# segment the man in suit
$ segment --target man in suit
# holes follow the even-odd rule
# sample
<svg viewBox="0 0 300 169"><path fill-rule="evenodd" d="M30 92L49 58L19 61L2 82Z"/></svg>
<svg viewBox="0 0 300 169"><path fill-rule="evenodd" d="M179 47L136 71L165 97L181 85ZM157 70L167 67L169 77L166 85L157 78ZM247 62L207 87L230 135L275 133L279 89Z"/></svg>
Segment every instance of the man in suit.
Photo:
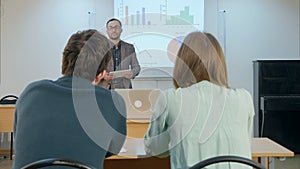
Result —
<svg viewBox="0 0 300 169"><path fill-rule="evenodd" d="M130 71L129 72L124 74L123 77L118 77L108 76L105 78L107 82L110 82L110 87L111 89L118 88L132 88L131 79L133 79L139 74L140 70L140 66L136 56L135 50L133 45L121 40L120 38L122 31L122 26L121 21L115 18L111 18L113 19L108 20L106 24L107 32L109 38L111 42L112 48L111 47L112 55L112 59L109 70L107 71L114 71L125 70L129 69Z"/></svg>

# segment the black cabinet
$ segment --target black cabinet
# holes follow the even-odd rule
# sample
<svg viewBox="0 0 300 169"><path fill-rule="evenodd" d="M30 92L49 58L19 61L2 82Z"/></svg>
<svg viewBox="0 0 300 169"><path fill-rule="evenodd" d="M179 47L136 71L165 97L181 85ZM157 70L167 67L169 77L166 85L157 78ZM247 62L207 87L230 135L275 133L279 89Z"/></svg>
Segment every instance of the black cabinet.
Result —
<svg viewBox="0 0 300 169"><path fill-rule="evenodd" d="M268 137L295 152L296 154L300 154L300 81L300 60L257 60L253 62L254 74L254 102L256 115L254 121L254 135L260 137Z"/></svg>

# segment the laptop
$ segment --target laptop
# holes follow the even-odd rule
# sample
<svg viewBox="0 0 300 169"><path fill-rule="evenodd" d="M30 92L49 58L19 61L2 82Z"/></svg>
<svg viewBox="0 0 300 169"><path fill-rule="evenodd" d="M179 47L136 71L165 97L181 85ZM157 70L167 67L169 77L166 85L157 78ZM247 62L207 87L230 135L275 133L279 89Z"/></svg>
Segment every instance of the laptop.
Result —
<svg viewBox="0 0 300 169"><path fill-rule="evenodd" d="M149 120L151 116L150 110L155 103L160 93L160 89L115 89L115 91L121 95L125 101L127 113L127 119L132 120Z"/></svg>

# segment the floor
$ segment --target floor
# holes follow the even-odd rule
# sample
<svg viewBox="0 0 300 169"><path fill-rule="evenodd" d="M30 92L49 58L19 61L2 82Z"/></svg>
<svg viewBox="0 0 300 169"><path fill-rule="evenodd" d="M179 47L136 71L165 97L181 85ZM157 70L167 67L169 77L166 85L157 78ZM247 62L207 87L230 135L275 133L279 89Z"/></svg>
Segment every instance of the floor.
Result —
<svg viewBox="0 0 300 169"><path fill-rule="evenodd" d="M13 161L9 159L9 156L8 158L4 158L2 157L4 156L0 155L0 169L11 169L12 165L12 163Z"/></svg>
<svg viewBox="0 0 300 169"><path fill-rule="evenodd" d="M295 155L295 157L291 158L280 159L276 158L275 161L274 165L274 169L300 169L300 153L299 155Z"/></svg>
<svg viewBox="0 0 300 169"><path fill-rule="evenodd" d="M273 169L300 169L300 155L296 155L296 156L292 158L280 159L275 159L274 167ZM13 161L8 158L3 158L2 154L1 156L0 154L0 169L11 169ZM271 164L270 169L272 169L272 166Z"/></svg>

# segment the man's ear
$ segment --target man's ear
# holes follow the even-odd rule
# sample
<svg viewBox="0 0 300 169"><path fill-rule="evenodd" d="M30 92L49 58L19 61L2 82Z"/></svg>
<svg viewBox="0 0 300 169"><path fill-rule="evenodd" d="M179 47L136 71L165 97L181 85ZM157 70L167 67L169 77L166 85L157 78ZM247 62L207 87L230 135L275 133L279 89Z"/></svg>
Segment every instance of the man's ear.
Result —
<svg viewBox="0 0 300 169"><path fill-rule="evenodd" d="M104 70L96 76L94 80L94 82L98 84L101 80L102 79L103 79L107 72L105 71L107 70Z"/></svg>

